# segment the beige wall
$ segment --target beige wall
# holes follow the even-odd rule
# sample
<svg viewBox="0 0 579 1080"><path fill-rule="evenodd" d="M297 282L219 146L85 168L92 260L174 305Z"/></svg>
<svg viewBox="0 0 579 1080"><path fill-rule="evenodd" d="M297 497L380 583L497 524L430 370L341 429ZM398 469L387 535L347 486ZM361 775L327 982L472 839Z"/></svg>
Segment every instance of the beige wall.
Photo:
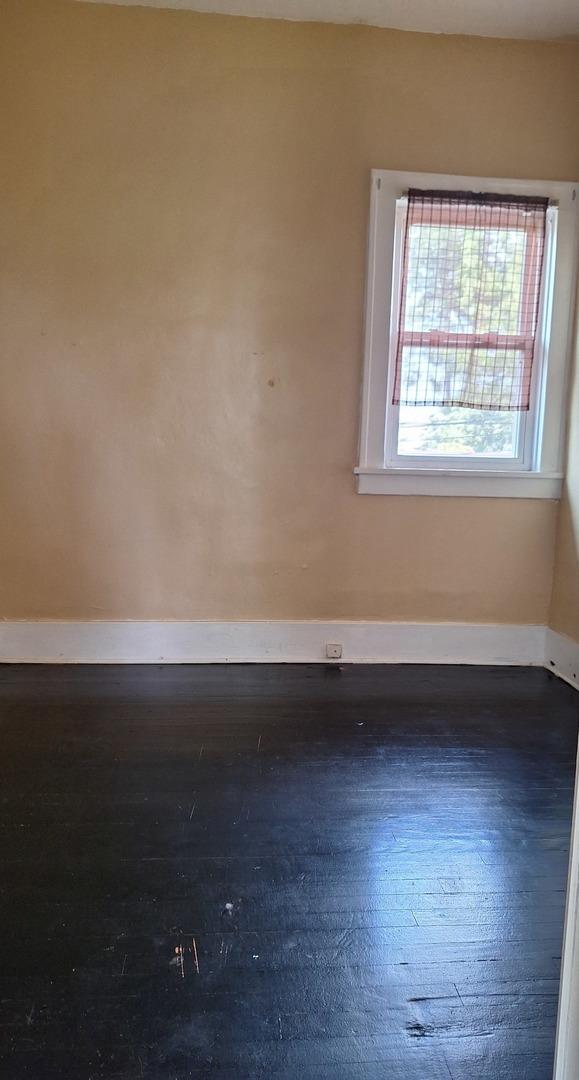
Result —
<svg viewBox="0 0 579 1080"><path fill-rule="evenodd" d="M557 506L551 502L356 496L351 472L356 457L368 171L373 167L576 180L579 168L579 47L423 36L378 30L211 17L150 9L101 7L56 0L3 0L0 11L2 147L7 151L2 192L0 431L0 617L142 618L350 617L544 622L549 604Z"/></svg>
<svg viewBox="0 0 579 1080"><path fill-rule="evenodd" d="M567 465L567 474L564 497L561 502L556 541L552 599L549 623L556 631L566 634L579 642L579 336L578 332L575 365L570 396Z"/></svg>

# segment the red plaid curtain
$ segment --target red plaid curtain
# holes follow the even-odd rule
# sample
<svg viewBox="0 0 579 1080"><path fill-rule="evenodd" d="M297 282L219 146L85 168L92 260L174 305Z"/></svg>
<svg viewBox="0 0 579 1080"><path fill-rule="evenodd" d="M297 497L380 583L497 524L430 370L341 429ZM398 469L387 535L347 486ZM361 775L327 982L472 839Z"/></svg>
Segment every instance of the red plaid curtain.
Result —
<svg viewBox="0 0 579 1080"><path fill-rule="evenodd" d="M543 263L547 199L517 196L410 189L406 219L393 403L407 405L459 406L485 410L527 410L529 405Z"/></svg>

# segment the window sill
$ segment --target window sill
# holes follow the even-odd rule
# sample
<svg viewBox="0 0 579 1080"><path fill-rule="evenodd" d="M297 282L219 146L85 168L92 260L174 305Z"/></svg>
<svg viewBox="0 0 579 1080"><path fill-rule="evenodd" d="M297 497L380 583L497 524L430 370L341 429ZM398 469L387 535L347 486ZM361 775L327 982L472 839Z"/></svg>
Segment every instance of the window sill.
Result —
<svg viewBox="0 0 579 1080"><path fill-rule="evenodd" d="M560 499L563 477L558 473L516 472L488 472L471 470L415 469L396 469L357 467L354 471L357 477L357 489L359 494L374 495L408 495L506 498Z"/></svg>

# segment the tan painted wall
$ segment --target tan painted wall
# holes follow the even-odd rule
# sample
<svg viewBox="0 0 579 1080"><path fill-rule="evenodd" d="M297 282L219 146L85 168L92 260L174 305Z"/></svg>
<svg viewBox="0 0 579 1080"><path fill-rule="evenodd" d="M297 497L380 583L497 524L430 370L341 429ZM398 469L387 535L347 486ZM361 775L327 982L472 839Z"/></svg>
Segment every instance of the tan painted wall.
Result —
<svg viewBox="0 0 579 1080"><path fill-rule="evenodd" d="M564 496L561 502L556 541L551 609L549 623L556 631L566 634L579 642L579 336L578 332L575 365L570 396L567 465L567 473Z"/></svg>
<svg viewBox="0 0 579 1080"><path fill-rule="evenodd" d="M0 431L0 615L5 617L146 618L340 617L544 621L548 611L557 506L550 502L356 496L351 472L356 456L368 174L371 167L576 179L579 165L579 47L435 37L378 30L210 17L150 9L101 7L56 0L3 0L0 15L2 147L8 152L2 193Z"/></svg>

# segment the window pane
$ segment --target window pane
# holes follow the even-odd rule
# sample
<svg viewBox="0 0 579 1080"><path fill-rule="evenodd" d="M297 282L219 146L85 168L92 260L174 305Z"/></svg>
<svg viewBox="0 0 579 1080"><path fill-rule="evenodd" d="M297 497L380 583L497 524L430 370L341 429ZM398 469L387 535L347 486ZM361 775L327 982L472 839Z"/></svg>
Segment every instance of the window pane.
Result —
<svg viewBox="0 0 579 1080"><path fill-rule="evenodd" d="M482 409L489 408L498 401L516 408L522 392L522 383L525 375L524 352L514 349L504 353L495 349L475 347L449 350L443 347L403 347L402 385L402 399L414 401L418 404L433 405L444 402L448 407L466 400ZM473 410L463 408L465 414Z"/></svg>
<svg viewBox="0 0 579 1080"><path fill-rule="evenodd" d="M520 329L524 261L527 237L522 229L501 229L422 225L410 225L408 241L407 297L404 330L416 331L443 330L459 333L499 332L505 334L517 334Z"/></svg>
<svg viewBox="0 0 579 1080"><path fill-rule="evenodd" d="M460 407L426 406L399 406L398 455L409 456L433 455L438 456L491 457L515 458L517 454L518 432L520 418L518 413L506 411L483 411Z"/></svg>

